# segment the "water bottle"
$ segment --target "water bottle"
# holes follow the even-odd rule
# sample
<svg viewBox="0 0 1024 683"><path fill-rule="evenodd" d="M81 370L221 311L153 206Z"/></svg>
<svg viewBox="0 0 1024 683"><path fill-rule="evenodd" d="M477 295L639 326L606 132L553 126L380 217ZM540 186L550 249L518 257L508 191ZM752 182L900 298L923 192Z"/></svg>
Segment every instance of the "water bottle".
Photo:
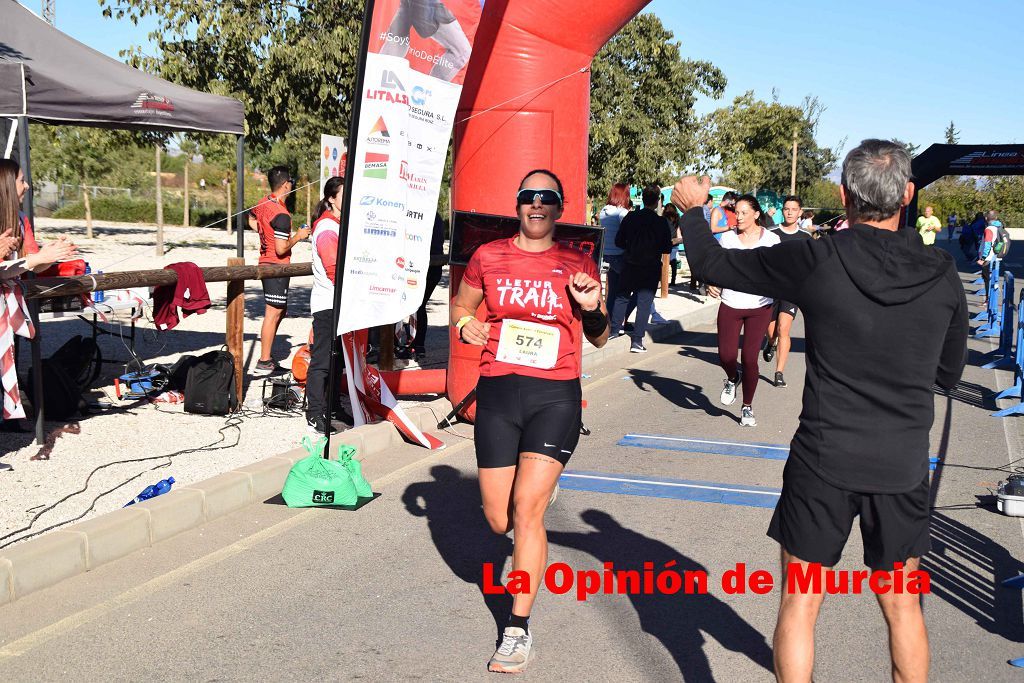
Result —
<svg viewBox="0 0 1024 683"><path fill-rule="evenodd" d="M99 303L105 301L105 291L101 290L98 290L93 293L93 299L94 303ZM102 275L104 271L97 271L96 275Z"/></svg>
<svg viewBox="0 0 1024 683"><path fill-rule="evenodd" d="M127 503L124 507L161 495L170 491L172 486L176 482L172 476L166 479L159 481L157 484L146 487L137 497Z"/></svg>

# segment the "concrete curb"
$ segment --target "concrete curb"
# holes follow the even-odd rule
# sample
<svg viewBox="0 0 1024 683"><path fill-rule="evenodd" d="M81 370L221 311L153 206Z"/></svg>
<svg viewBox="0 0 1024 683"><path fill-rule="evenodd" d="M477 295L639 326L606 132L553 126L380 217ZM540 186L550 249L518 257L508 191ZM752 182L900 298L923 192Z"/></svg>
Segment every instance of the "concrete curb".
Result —
<svg viewBox="0 0 1024 683"><path fill-rule="evenodd" d="M0 606L145 548L255 503L262 503L280 493L292 465L306 455L304 449L295 449L172 491L162 496L53 531L0 552ZM387 421L350 429L339 436L339 442L354 446L361 459L387 451L404 443L398 431ZM647 338L656 343L716 319L717 305L707 303L665 324L649 328ZM628 339L623 338L598 349L592 348L584 354L584 366L588 367L629 353ZM405 411L411 421L422 431L435 431L443 414L429 406L413 406ZM408 464L399 462L391 471ZM424 459L431 452L424 450Z"/></svg>

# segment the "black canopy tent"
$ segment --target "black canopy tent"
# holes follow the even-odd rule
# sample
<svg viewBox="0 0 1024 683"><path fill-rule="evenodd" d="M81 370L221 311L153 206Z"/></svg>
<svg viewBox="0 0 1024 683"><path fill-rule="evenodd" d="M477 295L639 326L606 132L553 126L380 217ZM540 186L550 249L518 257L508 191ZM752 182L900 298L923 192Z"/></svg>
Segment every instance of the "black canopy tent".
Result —
<svg viewBox="0 0 1024 683"><path fill-rule="evenodd" d="M112 129L214 133L236 135L237 207L244 206L244 105L236 99L195 91L138 70L100 53L68 36L44 21L15 0L0 0L0 120L12 122L4 132L2 153L10 154L13 135L17 135L19 160L29 185L24 208L30 219L34 218L28 128L29 121L55 125L89 126ZM243 255L246 220L240 211L236 217L237 256ZM43 413L41 404L36 411L36 439L42 443ZM40 368L40 348L38 334L32 345L33 367ZM36 372L35 396L42 396L40 374ZM33 303L33 318L37 315L37 305Z"/></svg>
<svg viewBox="0 0 1024 683"><path fill-rule="evenodd" d="M933 182L947 175L972 176L1024 175L1024 144L963 145L959 144L934 144L912 160L912 173L916 188L914 197L906 212L907 225L912 225L918 213L918 192Z"/></svg>

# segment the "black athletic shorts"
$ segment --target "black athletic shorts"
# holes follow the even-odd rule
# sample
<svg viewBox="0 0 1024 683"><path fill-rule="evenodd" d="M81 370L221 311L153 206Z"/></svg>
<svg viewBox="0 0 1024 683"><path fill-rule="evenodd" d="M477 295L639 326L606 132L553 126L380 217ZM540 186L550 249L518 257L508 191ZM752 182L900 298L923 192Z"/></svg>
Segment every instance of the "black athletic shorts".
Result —
<svg viewBox="0 0 1024 683"><path fill-rule="evenodd" d="M785 312L795 319L797 314L798 308L795 304L782 300L775 300L773 315L773 319L777 320L780 312Z"/></svg>
<svg viewBox="0 0 1024 683"><path fill-rule="evenodd" d="M282 309L287 308L290 281L289 277L261 279L266 305Z"/></svg>
<svg viewBox="0 0 1024 683"><path fill-rule="evenodd" d="M864 563L873 570L892 571L894 563L921 556L930 550L929 519L929 480L927 476L913 491L896 494L880 494L858 493L837 488L822 479L796 456L790 456L785 466L782 492L766 534L777 541L787 551L799 559L829 567L837 565L855 519L859 515L864 547Z"/></svg>
<svg viewBox="0 0 1024 683"><path fill-rule="evenodd" d="M495 377L480 377L477 387L474 434L478 467L487 468L516 466L520 452L531 452L548 456L566 465L579 440L582 408L582 393L579 379L555 380L509 374Z"/></svg>

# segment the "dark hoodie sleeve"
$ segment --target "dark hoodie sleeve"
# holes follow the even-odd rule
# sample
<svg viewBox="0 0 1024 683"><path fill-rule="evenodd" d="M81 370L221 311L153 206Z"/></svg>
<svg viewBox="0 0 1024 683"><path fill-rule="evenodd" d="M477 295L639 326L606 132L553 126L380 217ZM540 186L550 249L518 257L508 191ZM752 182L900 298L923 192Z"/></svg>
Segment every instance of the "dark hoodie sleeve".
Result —
<svg viewBox="0 0 1024 683"><path fill-rule="evenodd" d="M800 305L802 284L814 269L831 255L831 246L824 240L794 240L767 248L759 248L746 250L722 248L712 234L701 207L695 207L685 212L682 219L682 228L686 257L691 270L699 280L738 291L781 299Z"/></svg>
<svg viewBox="0 0 1024 683"><path fill-rule="evenodd" d="M967 355L967 339L969 331L968 308L964 288L960 283L958 276L954 276L955 282L953 286L954 291L958 297L958 304L951 318L945 337L936 374L936 384L947 390L953 389L959 381L966 363Z"/></svg>

